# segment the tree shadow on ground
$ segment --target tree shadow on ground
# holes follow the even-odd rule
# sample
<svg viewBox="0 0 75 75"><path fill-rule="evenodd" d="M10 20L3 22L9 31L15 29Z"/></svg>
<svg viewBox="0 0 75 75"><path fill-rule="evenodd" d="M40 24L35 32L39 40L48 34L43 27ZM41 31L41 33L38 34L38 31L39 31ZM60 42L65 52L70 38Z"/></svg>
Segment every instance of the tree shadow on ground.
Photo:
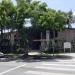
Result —
<svg viewBox="0 0 75 75"><path fill-rule="evenodd" d="M12 61L21 62L44 62L42 61L48 62L46 61L53 62L60 62L56 59L66 60L70 60L74 58L73 57L69 55L28 55L28 57L23 56L19 56L16 58L15 59L12 55L12 57L8 56L3 58L0 58L0 62L8 62Z"/></svg>
<svg viewBox="0 0 75 75"><path fill-rule="evenodd" d="M67 60L73 59L73 57L68 55L56 55L55 57L56 59Z"/></svg>
<svg viewBox="0 0 75 75"><path fill-rule="evenodd" d="M25 62L36 62L49 61L57 61L53 58L55 57L49 56L42 56L32 55L34 56L31 55L29 56L27 57L29 58L22 57L18 60L16 61L18 62L22 62L20 61Z"/></svg>
<svg viewBox="0 0 75 75"><path fill-rule="evenodd" d="M70 60L74 58L72 56L62 55L53 55L55 56L48 55L44 56L46 55L31 55L29 56L27 57L29 58L22 57L24 56L21 57L17 60L15 61L20 62L44 62L42 61L48 62L46 61L53 62L60 62L56 59L66 60Z"/></svg>

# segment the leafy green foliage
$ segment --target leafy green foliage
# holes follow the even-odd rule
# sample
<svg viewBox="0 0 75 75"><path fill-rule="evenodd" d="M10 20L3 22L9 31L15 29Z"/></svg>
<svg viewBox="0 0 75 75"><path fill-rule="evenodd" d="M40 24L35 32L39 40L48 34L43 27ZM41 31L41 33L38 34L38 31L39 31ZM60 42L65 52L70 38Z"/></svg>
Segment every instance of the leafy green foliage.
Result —
<svg viewBox="0 0 75 75"><path fill-rule="evenodd" d="M51 30L49 29L54 30L60 30L64 29L64 28L66 24L70 24L70 21L72 17L71 18L72 12L67 13L59 11L56 11L53 9L48 8L46 3L42 3L38 1L35 1L31 2L31 0L16 0L17 4L18 5L14 5L11 0L2 0L2 2L0 4L0 27L1 31L6 28L12 29L12 30L16 29L20 34L20 35L23 40L22 41L24 45L27 39L28 39L26 33L28 29L22 25L24 25L25 18L31 18L32 28L33 29L35 28L36 30L36 28L42 31L45 30L45 31L47 30ZM67 18L68 17L70 18Z"/></svg>
<svg viewBox="0 0 75 75"><path fill-rule="evenodd" d="M12 24L10 23L13 23L14 18L15 8L13 4L10 0L6 1L8 0L3 0L1 4L0 2L0 26L3 26L4 28L7 27L5 28L14 27L10 25Z"/></svg>
<svg viewBox="0 0 75 75"><path fill-rule="evenodd" d="M66 13L59 11L61 12L57 11L56 11L52 9L47 9L47 7L44 7L42 8L46 10L41 10L40 6L39 8L40 10L37 11L39 12L34 12L37 14L34 14L33 19L34 17L33 21L34 25L35 25L44 30L48 30L50 29L54 30L52 29L57 30L62 30L65 26L67 23L67 17Z"/></svg>

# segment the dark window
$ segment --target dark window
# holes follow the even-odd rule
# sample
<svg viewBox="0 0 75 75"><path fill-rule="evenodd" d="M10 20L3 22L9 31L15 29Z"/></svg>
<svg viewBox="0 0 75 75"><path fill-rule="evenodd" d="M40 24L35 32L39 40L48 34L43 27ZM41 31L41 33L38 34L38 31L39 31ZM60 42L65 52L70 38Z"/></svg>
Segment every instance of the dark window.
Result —
<svg viewBox="0 0 75 75"><path fill-rule="evenodd" d="M59 32L55 31L55 37L58 37L58 33Z"/></svg>

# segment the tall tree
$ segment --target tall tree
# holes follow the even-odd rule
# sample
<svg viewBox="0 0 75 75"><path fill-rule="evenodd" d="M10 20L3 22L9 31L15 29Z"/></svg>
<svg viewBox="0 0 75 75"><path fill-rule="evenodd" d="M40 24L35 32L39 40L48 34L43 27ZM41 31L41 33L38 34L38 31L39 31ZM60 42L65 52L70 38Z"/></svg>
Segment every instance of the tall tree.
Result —
<svg viewBox="0 0 75 75"><path fill-rule="evenodd" d="M25 19L30 17L30 13L31 11L29 2L28 2L25 0L15 0L17 1L16 14L16 28L18 31L21 37L21 41L20 45L25 49L26 55L28 55L27 48L26 50L27 44L27 36L26 33L27 35L26 30L27 30L25 26L24 28L24 25Z"/></svg>
<svg viewBox="0 0 75 75"><path fill-rule="evenodd" d="M0 4L0 23L1 35L1 46L2 44L3 34L3 30L6 29L11 26L11 22L13 19L11 18L15 15L13 15L14 9L13 2L12 4L11 0L2 0L2 2Z"/></svg>
<svg viewBox="0 0 75 75"><path fill-rule="evenodd" d="M2 2L0 4L0 23L1 35L3 34L3 30L4 28L8 28L12 30L13 31L15 29L19 32L22 39L22 41L21 46L22 44L24 48L25 47L25 43L27 39L27 35L25 35L26 29L24 26L25 18L31 18L32 24L32 28L36 28L40 30L41 32L45 30L45 31L48 30L52 29L53 30L61 30L63 29L65 24L66 24L66 13L60 11L56 11L52 9L49 9L46 4L47 3L40 3L39 1L35 1L31 2L31 0L16 0L17 4L18 5L14 6L11 0L2 0Z"/></svg>
<svg viewBox="0 0 75 75"><path fill-rule="evenodd" d="M48 7L44 4L41 4L40 6L39 2L36 3L36 1L34 4L35 8L34 10L33 10L35 14L33 14L33 19L32 24L33 22L33 28L34 26L40 29L41 30L46 30L44 31L48 30L52 30L55 31L55 30L59 31L65 28L65 24L67 24L67 14L66 16L67 13L59 11L56 11L52 9L46 8ZM36 4L37 4L37 6L35 6ZM54 35L55 36L55 32ZM54 37L54 38L55 38L56 37Z"/></svg>

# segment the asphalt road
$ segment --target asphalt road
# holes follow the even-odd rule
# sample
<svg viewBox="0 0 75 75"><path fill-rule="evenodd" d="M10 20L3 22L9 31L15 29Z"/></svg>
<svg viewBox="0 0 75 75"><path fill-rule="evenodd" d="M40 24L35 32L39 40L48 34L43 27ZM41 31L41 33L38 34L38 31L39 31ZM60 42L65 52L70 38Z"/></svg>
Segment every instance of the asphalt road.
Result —
<svg viewBox="0 0 75 75"><path fill-rule="evenodd" d="M18 60L6 62L0 62L0 75L75 75L75 54L73 53L69 54L67 54L67 57L69 58L61 58L49 59L41 60L43 59L32 60L28 60L30 59L26 60Z"/></svg>

